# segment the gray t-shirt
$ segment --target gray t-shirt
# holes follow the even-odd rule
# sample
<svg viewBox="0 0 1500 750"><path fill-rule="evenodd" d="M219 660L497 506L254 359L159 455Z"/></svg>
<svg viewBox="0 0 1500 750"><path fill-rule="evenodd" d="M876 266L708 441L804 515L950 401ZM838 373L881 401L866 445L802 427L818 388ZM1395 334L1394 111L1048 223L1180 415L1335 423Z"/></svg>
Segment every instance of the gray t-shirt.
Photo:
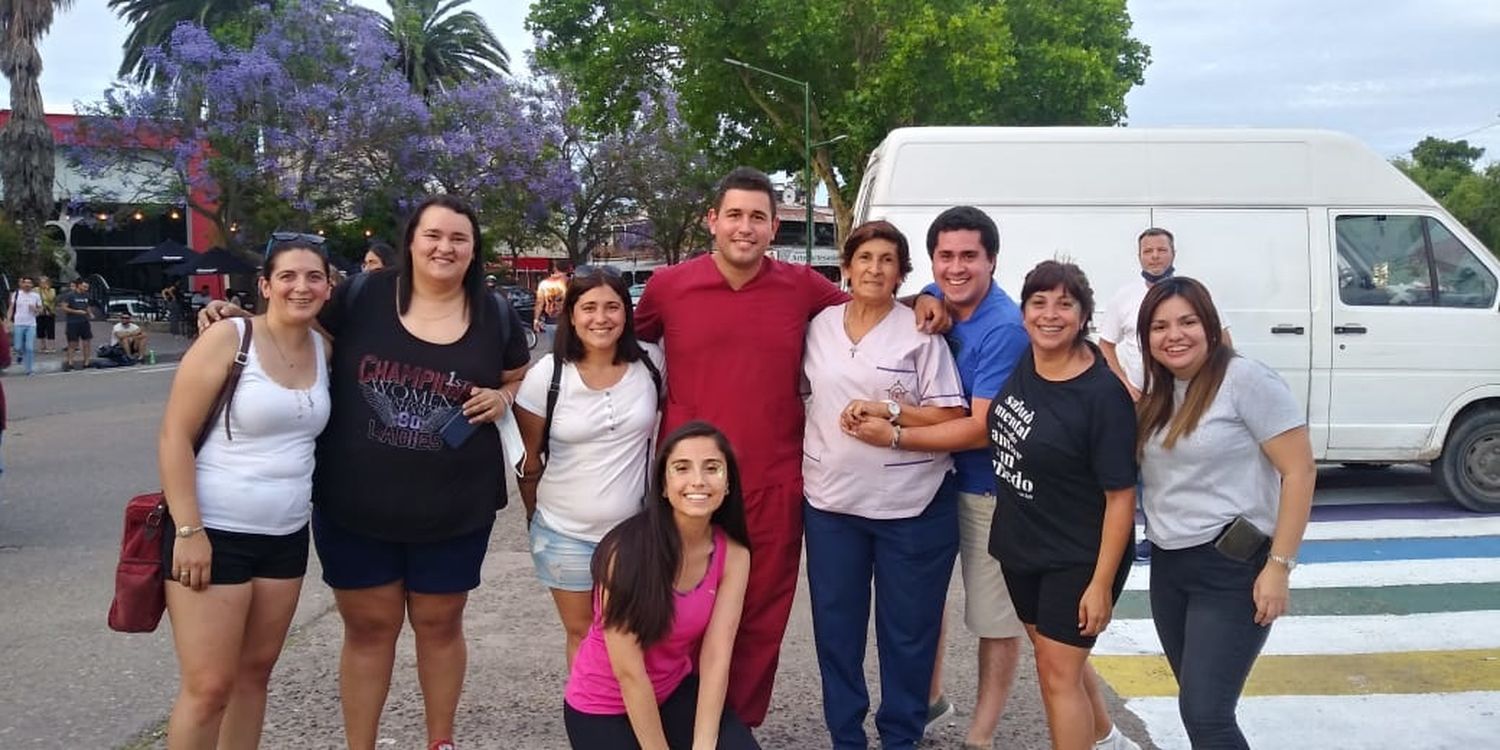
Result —
<svg viewBox="0 0 1500 750"><path fill-rule="evenodd" d="M1236 516L1243 515L1265 534L1273 534L1278 510L1281 481L1278 472L1260 447L1263 442L1306 423L1305 411L1281 376L1259 362L1238 355L1232 359L1215 399L1204 413L1195 430L1180 439L1170 451L1162 447L1162 431L1145 441L1141 467L1144 509L1148 519L1147 538L1163 549L1181 549L1210 542ZM1179 409L1186 394L1187 380L1175 382L1175 404Z"/></svg>

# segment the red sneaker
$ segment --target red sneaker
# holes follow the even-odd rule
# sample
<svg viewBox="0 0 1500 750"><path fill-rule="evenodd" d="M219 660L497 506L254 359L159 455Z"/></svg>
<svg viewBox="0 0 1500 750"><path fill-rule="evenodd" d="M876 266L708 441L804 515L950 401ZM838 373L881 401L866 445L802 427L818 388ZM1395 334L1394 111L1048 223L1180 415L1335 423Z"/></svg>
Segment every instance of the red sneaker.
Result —
<svg viewBox="0 0 1500 750"><path fill-rule="evenodd" d="M434 742L429 746L428 750L457 750L451 739L443 739Z"/></svg>

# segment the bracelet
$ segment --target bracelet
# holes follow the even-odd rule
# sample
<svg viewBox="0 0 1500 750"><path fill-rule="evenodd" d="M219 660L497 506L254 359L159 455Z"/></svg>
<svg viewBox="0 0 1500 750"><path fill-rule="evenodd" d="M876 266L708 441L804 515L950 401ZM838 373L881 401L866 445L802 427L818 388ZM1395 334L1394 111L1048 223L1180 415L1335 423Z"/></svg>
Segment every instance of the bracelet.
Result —
<svg viewBox="0 0 1500 750"><path fill-rule="evenodd" d="M1268 560L1283 565L1289 573L1296 568L1298 563L1295 557L1289 557L1272 553L1268 555Z"/></svg>
<svg viewBox="0 0 1500 750"><path fill-rule="evenodd" d="M889 447L894 450L899 450L902 431L902 427L898 424L893 424L893 430L891 442Z"/></svg>

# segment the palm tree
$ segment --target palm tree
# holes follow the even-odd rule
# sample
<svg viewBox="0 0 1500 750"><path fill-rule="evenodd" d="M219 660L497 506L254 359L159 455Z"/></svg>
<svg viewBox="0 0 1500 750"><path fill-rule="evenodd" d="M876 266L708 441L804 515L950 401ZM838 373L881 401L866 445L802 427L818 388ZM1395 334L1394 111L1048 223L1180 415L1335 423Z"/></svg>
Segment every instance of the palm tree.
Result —
<svg viewBox="0 0 1500 750"><path fill-rule="evenodd" d="M0 69L10 84L11 118L0 132L0 180L3 184L6 211L22 224L22 246L25 270L35 272L40 267L40 241L43 222L49 218L54 206L54 140L45 119L39 81L43 66L36 42L49 31L56 10L67 10L73 0L0 0Z"/></svg>
<svg viewBox="0 0 1500 750"><path fill-rule="evenodd" d="M509 72L508 55L483 19L471 10L457 10L471 0L388 0L391 10L391 19L382 19L382 24L397 46L399 67L416 92L425 97L436 91L463 81Z"/></svg>
<svg viewBox="0 0 1500 750"><path fill-rule="evenodd" d="M124 45L124 56L118 75L122 77L133 77L138 81L144 83L156 77L157 72L144 55L148 50L166 44L179 23L192 22L211 30L227 22L242 19L259 5L265 5L268 0L108 0L108 7L132 27Z"/></svg>

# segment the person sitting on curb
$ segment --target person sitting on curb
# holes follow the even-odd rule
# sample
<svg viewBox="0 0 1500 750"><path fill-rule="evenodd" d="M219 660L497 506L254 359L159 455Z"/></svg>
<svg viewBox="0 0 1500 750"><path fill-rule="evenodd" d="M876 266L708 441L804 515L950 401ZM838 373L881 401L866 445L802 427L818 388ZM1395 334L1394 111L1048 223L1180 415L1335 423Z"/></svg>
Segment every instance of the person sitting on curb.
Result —
<svg viewBox="0 0 1500 750"><path fill-rule="evenodd" d="M142 327L134 323L131 313L127 311L119 314L119 321L112 327L111 334L112 344L119 347L133 362L140 362L145 359L147 335Z"/></svg>

